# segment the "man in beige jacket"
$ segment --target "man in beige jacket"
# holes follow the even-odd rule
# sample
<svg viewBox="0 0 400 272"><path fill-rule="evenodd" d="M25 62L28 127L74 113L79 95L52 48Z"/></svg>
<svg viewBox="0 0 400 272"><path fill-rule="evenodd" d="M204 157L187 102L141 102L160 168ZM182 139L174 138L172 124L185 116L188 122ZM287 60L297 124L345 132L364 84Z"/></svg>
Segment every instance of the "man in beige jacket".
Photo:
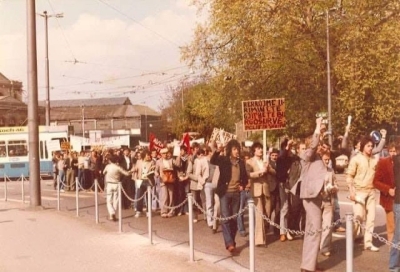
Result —
<svg viewBox="0 0 400 272"><path fill-rule="evenodd" d="M271 198L270 187L268 182L267 173L269 172L274 173L275 171L268 163L263 161L263 146L260 142L255 142L251 148L253 155L253 157L246 162L246 168L247 174L250 180L250 189L251 195L254 201L254 204L257 210L255 218L255 246L266 246L266 241L267 231L266 224L263 219L263 214L269 218L271 217Z"/></svg>

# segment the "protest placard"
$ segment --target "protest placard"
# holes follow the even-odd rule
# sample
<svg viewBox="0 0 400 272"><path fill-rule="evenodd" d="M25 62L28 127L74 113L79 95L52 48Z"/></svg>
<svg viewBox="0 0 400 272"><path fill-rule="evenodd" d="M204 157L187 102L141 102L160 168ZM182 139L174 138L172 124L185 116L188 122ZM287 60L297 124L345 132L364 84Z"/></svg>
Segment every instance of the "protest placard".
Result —
<svg viewBox="0 0 400 272"><path fill-rule="evenodd" d="M210 138L211 141L220 142L224 144L228 142L228 141L232 139L236 139L237 137L236 135L225 131L222 129L214 128L212 134Z"/></svg>
<svg viewBox="0 0 400 272"><path fill-rule="evenodd" d="M46 142L47 147L47 151L48 149L49 153L51 153L55 151L60 151L61 149L60 143L59 140L51 140Z"/></svg>
<svg viewBox="0 0 400 272"><path fill-rule="evenodd" d="M286 125L285 110L285 102L284 98L274 98L276 99L253 100L246 101L242 101L243 119L244 131L256 130L267 130L284 129Z"/></svg>

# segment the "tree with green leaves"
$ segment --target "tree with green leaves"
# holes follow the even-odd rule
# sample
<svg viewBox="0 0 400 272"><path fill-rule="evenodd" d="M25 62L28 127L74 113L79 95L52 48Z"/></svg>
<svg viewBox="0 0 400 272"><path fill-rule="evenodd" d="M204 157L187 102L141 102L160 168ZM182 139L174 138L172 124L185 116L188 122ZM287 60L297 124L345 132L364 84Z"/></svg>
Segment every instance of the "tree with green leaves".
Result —
<svg viewBox="0 0 400 272"><path fill-rule="evenodd" d="M189 99L180 112L178 131L187 128L210 131L204 128L223 124L232 130L235 122L242 118L241 102L245 100L276 98L285 97L287 126L286 131L277 131L273 133L305 136L311 134L316 112L327 111L327 41L330 46L332 117L334 133L343 133L348 114L353 116L353 133L367 132L394 121L399 113L397 106L400 80L399 75L400 3L394 0L358 1L325 1L229 0L193 0L193 4L208 14L208 20L198 25L192 42L182 49L182 57L192 68L202 70L207 76L207 80L188 86L183 92ZM167 107L176 107L177 103L173 98L172 103ZM203 91L206 91L208 100L204 101ZM329 30L329 40L327 40L327 30ZM330 17L327 25L327 13ZM175 99L181 98L175 95Z"/></svg>

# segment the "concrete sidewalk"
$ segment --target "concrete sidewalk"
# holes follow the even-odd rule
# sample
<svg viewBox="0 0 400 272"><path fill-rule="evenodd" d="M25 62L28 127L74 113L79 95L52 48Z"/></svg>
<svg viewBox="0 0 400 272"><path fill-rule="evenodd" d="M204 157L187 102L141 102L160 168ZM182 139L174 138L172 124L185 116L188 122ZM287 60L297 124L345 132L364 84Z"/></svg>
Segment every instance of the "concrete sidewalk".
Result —
<svg viewBox="0 0 400 272"><path fill-rule="evenodd" d="M104 227L75 218L68 214L51 209L33 211L18 202L0 202L0 271L12 272L17 271L131 271L223 271L238 270L228 265L216 264L211 260L205 260L200 256L199 260L193 263L189 262L189 251L187 246L178 246L172 247L166 243L156 243L150 246L148 238L134 233L125 233L119 234ZM195 257L199 258L197 252Z"/></svg>

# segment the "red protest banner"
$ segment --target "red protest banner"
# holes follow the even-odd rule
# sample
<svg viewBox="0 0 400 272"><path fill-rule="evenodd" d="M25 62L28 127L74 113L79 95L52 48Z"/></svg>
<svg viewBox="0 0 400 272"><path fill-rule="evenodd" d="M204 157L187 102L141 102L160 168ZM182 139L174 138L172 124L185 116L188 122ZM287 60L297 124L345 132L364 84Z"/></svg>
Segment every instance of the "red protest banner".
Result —
<svg viewBox="0 0 400 272"><path fill-rule="evenodd" d="M286 125L285 110L285 102L284 98L274 98L276 99L252 100L246 101L242 101L243 123L245 131L256 130L267 130L284 129Z"/></svg>
<svg viewBox="0 0 400 272"><path fill-rule="evenodd" d="M155 135L152 133L150 133L149 138L149 149L150 151L154 150L158 151L157 152L158 155L160 151L164 146L161 141L157 139Z"/></svg>

